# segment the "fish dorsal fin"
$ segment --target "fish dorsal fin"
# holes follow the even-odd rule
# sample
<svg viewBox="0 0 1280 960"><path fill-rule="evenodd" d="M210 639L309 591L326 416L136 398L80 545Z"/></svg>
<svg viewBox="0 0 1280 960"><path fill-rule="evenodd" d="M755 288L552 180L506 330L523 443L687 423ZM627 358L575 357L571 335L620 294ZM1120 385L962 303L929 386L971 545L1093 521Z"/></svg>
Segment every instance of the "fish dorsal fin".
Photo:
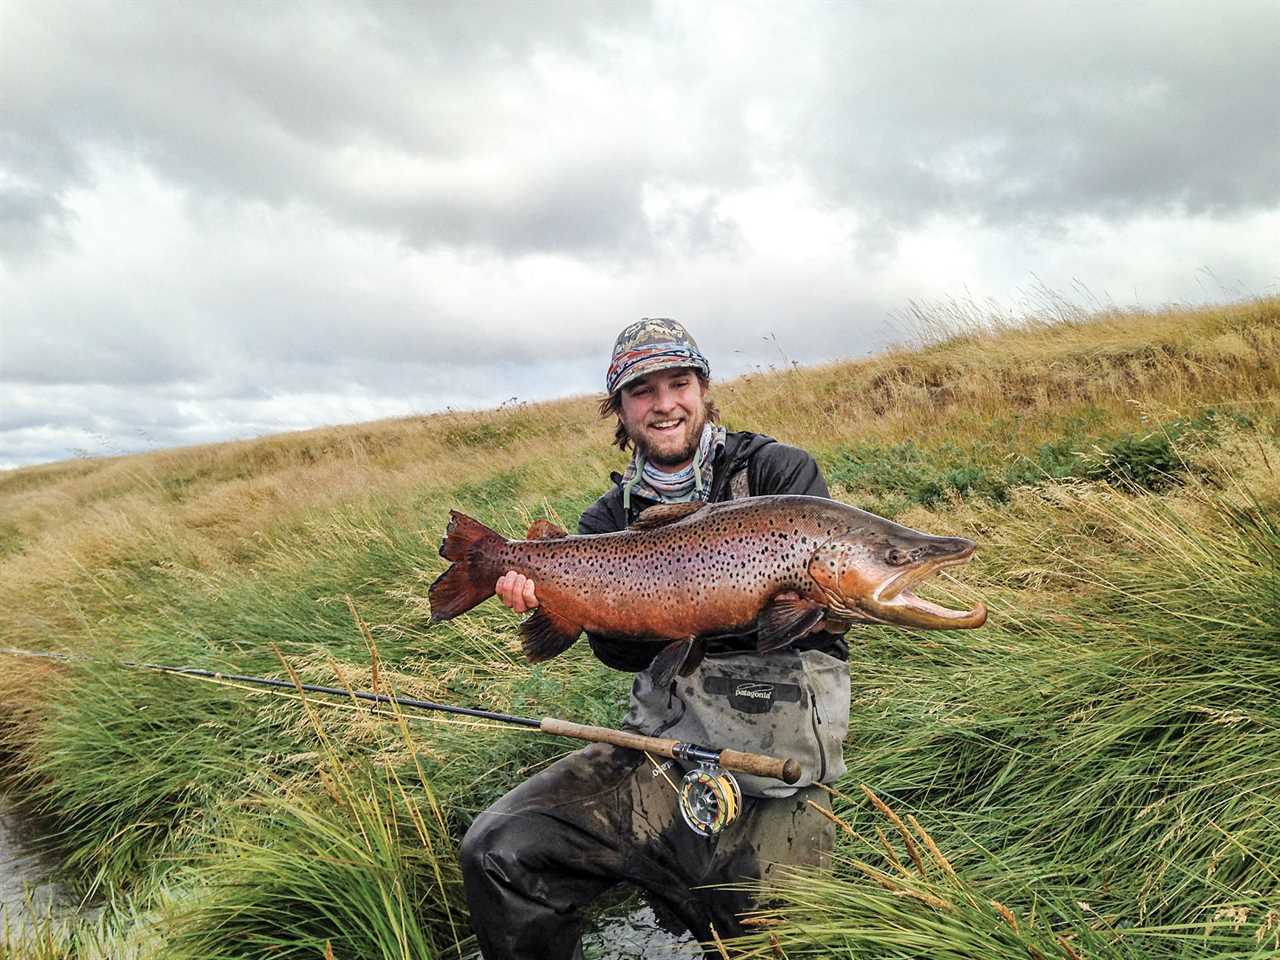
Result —
<svg viewBox="0 0 1280 960"><path fill-rule="evenodd" d="M757 619L758 640L757 649L762 653L777 650L811 633L821 625L826 616L826 608L820 604L792 593L784 593L776 596L766 604Z"/></svg>
<svg viewBox="0 0 1280 960"><path fill-rule="evenodd" d="M533 522L529 528L525 540L542 540L563 538L568 536L567 532L546 519L538 519Z"/></svg>
<svg viewBox="0 0 1280 960"><path fill-rule="evenodd" d="M667 525L689 516L702 509L707 505L704 501L690 501L686 502L657 504L642 511L630 527L634 529L651 529Z"/></svg>
<svg viewBox="0 0 1280 960"><path fill-rule="evenodd" d="M530 663L538 663L552 658L567 650L577 639L582 631L582 625L573 623L543 607L539 607L529 618L522 622L520 629L522 634L522 649Z"/></svg>

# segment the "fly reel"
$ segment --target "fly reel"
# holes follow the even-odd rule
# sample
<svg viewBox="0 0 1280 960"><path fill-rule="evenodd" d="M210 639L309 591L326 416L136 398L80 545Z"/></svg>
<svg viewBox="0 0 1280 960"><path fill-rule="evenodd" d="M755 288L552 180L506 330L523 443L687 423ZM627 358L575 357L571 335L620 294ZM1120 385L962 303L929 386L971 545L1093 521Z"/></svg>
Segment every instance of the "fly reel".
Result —
<svg viewBox="0 0 1280 960"><path fill-rule="evenodd" d="M739 784L733 774L712 763L703 762L683 776L678 791L680 812L687 826L696 833L705 837L714 837L735 821L742 810L742 796Z"/></svg>

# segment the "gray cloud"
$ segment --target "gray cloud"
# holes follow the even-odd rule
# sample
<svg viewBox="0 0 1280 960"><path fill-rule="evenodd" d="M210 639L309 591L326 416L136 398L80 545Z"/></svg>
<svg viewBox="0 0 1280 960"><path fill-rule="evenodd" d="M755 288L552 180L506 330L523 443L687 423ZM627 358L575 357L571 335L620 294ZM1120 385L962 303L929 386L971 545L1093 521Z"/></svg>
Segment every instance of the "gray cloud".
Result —
<svg viewBox="0 0 1280 960"><path fill-rule="evenodd" d="M70 215L63 201L63 195L72 186L88 182L88 171L73 150L53 131L46 129L30 129L22 131L14 124L7 129L0 125L0 261L23 262L51 246L65 247L69 243L68 222Z"/></svg>
<svg viewBox="0 0 1280 960"><path fill-rule="evenodd" d="M1280 65L1273 53L1280 30L1280 8L1271 3L1230 3L1214 6L1212 18L1197 5L1151 4L1025 5L844 8L841 35L850 41L839 62L824 50L828 97L806 126L814 169L832 194L894 224L915 223L938 213L969 215L992 221L1050 222L1066 214L1093 214L1110 220L1175 209L1193 215L1271 208L1280 200Z"/></svg>
<svg viewBox="0 0 1280 960"><path fill-rule="evenodd" d="M593 391L595 367L571 362L528 365L484 361L471 364L422 362L372 363L337 358L323 365L246 360L243 366L196 381L157 384L142 392L133 384L76 383L53 385L0 384L0 469L40 461L111 456L276 433L289 430L453 409L488 408L513 399L530 401Z"/></svg>
<svg viewBox="0 0 1280 960"><path fill-rule="evenodd" d="M7 231L20 238L40 232L84 177L88 153L97 145L135 152L156 172L199 197L280 205L301 201L351 223L388 231L416 244L478 244L512 250L617 248L635 233L639 182L634 161L623 153L597 147L577 162L570 151L537 158L547 145L544 121L552 91L541 90L531 58L541 56L586 57L593 31L622 26L643 7L632 5L540 5L534 8L466 4L422 10L309 4L263 7L220 5L195 10L161 5L62 5L34 4L13 17L0 43L0 86L17 93L3 105L6 149L0 160L35 202L16 210ZM471 172L476 164L496 165L512 182L479 183ZM397 182L396 169L414 182Z"/></svg>
<svg viewBox="0 0 1280 960"><path fill-rule="evenodd" d="M1231 2L1207 10L1194 5L884 5L686 9L623 4L452 4L430 8L334 5L214 6L35 4L10 15L0 53L0 83L7 91L2 160L11 172L1 212L8 255L60 236L68 190L87 182L88 152L95 144L134 151L161 175L199 198L312 206L344 222L381 231L419 247L471 245L515 254L540 251L608 256L652 252L641 204L644 183L666 179L720 187L765 182L784 165L807 171L834 202L893 229L945 212L999 221L1050 221L1068 211L1116 218L1175 207L1196 214L1270 207L1280 198L1280 66L1273 54L1280 13L1273 3ZM731 29L739 47L718 58L707 51ZM775 124L772 134L751 128L753 112Z"/></svg>

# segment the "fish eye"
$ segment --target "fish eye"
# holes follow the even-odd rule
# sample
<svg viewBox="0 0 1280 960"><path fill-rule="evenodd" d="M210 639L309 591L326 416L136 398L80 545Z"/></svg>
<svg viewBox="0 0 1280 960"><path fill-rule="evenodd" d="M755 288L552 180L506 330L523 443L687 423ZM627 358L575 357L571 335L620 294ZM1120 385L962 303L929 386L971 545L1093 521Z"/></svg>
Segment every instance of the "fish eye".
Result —
<svg viewBox="0 0 1280 960"><path fill-rule="evenodd" d="M890 547L885 555L885 562L892 566L898 566L906 564L910 561L910 556L908 552L904 551L897 547Z"/></svg>

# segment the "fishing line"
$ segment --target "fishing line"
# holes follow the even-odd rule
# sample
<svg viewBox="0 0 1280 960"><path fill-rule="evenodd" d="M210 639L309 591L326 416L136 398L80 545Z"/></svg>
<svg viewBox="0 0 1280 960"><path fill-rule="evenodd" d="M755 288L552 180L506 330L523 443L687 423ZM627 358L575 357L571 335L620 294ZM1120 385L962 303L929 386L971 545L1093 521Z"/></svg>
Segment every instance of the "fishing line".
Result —
<svg viewBox="0 0 1280 960"><path fill-rule="evenodd" d="M665 765L660 765L648 751L645 751L645 756L654 767L656 773L660 773L671 787L674 793L679 794L679 789L666 771Z"/></svg>

